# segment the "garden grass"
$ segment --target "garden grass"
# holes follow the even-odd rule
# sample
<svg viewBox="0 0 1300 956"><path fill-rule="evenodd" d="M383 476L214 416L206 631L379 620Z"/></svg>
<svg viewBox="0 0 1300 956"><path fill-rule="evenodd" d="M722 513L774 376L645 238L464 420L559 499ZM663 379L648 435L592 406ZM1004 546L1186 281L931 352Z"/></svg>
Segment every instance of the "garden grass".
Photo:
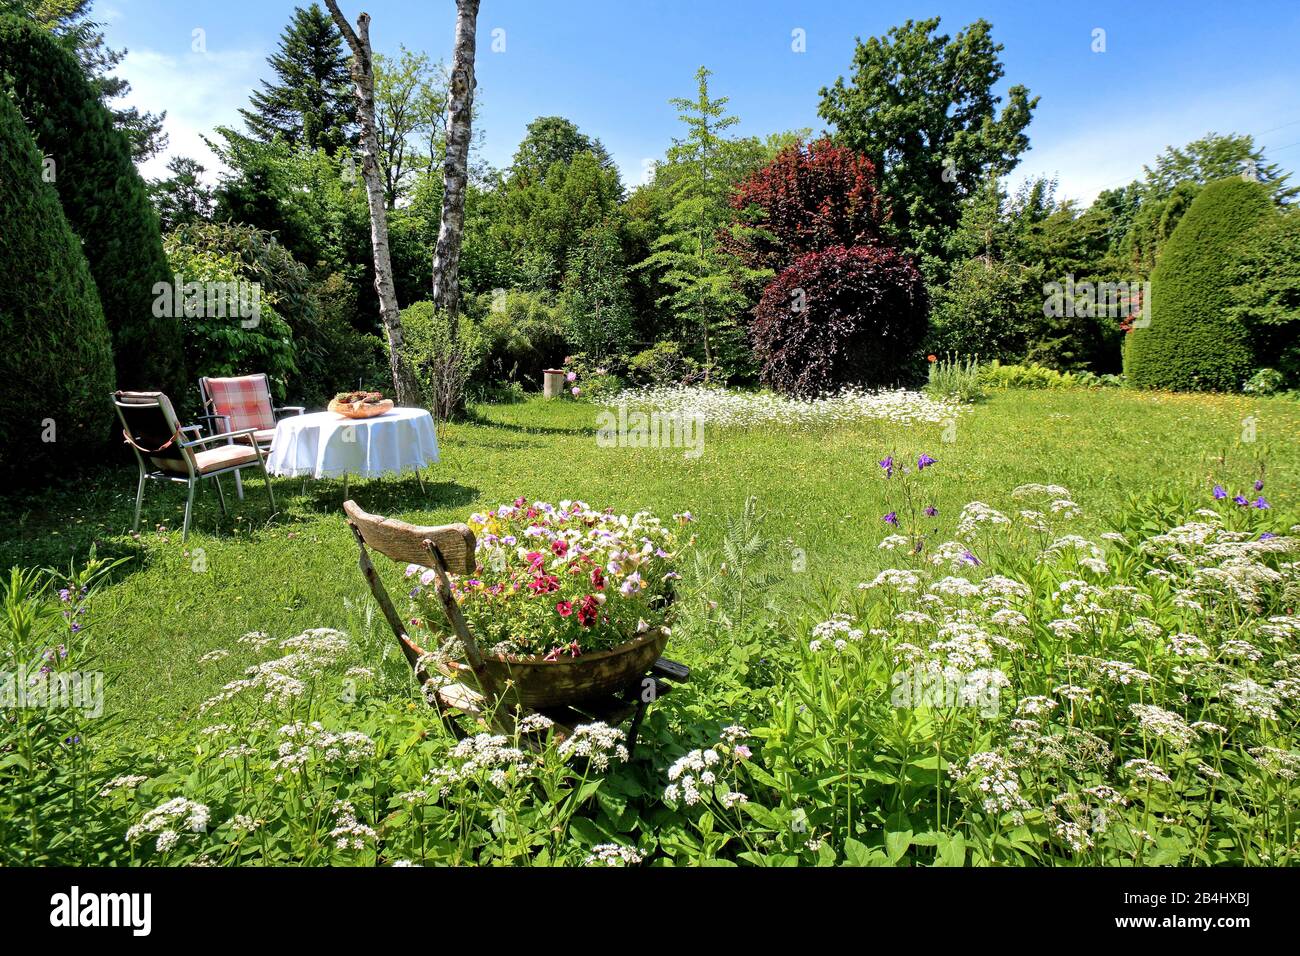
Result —
<svg viewBox="0 0 1300 956"><path fill-rule="evenodd" d="M349 495L368 510L423 524L448 523L523 495L535 500L577 499L622 511L693 512L699 548L712 549L749 496L756 496L771 557L783 574L774 597L793 606L829 588L848 589L890 563L875 545L888 530L880 517L895 506L876 461L891 453L901 462L926 451L942 464L925 485L940 513L940 535L951 531L961 506L973 499L1006 508L1010 489L1027 482L1064 484L1084 511L1078 533L1102 532L1129 496L1175 495L1192 502L1206 499L1215 481L1243 490L1263 463L1278 525L1295 523L1300 466L1300 402L1235 396L1179 395L1112 390L1002 391L961 413L951 442L943 441L943 427L866 421L832 426L706 427L702 455L691 459L680 449L601 448L595 443L596 406L535 398L516 405L477 406L468 422L438 426L442 460L425 473L423 492L414 477L352 482ZM309 482L304 496L298 479L274 480L280 511L272 520L261 477L247 480L242 503L226 482L231 515L222 517L212 488L200 489L189 542L180 544L183 487L150 483L138 540L129 534L135 487L135 466L124 459L63 485L41 488L0 500L6 531L0 544L0 565L64 566L96 547L101 556L126 557L95 607L97 652L108 679L106 705L133 735L149 736L151 727L195 718L200 703L254 660L234 641L246 631L263 631L282 639L310 627L331 626L384 639L356 565L356 548L342 518L342 481ZM693 636L678 629L670 653L691 663ZM197 658L218 647L232 651L225 660L203 666Z"/></svg>

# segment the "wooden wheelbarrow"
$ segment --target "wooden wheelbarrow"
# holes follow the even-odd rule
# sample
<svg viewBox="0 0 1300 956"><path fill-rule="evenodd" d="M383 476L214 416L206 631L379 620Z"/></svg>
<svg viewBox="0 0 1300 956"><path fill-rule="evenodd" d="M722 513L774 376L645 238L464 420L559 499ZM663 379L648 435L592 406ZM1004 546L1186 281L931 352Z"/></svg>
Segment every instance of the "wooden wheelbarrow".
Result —
<svg viewBox="0 0 1300 956"><path fill-rule="evenodd" d="M512 735L518 723L529 714L540 714L553 722L556 739L565 739L579 725L600 721L614 728L629 720L626 748L633 754L641 723L650 704L690 677L688 667L660 656L669 636L665 630L643 635L620 647L574 659L547 662L539 658L511 660L483 654L452 592L449 574L472 574L476 568L474 533L464 524L424 527L366 513L351 499L343 506L360 551L359 566L425 696L447 726L460 738L486 728ZM434 589L452 629L464 647L465 662L442 662L430 673L432 658L411 639L368 555L371 549L402 565L413 564L435 571ZM545 732L520 735L532 747L540 746Z"/></svg>

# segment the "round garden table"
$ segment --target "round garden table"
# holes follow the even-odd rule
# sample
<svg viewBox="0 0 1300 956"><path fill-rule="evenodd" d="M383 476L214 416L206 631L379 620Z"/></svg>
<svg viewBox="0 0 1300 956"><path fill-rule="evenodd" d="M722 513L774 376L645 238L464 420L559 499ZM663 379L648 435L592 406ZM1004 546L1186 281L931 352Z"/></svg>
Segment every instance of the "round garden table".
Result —
<svg viewBox="0 0 1300 956"><path fill-rule="evenodd" d="M440 460L433 420L428 410L398 407L382 415L366 419L350 419L329 411L282 418L277 424L266 469L276 476L326 478L375 477L414 471L419 478L422 467Z"/></svg>

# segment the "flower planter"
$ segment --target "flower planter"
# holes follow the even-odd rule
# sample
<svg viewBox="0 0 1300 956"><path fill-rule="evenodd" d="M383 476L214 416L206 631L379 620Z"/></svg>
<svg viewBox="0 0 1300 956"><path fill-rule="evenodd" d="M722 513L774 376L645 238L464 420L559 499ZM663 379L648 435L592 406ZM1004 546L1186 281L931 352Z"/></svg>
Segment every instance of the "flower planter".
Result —
<svg viewBox="0 0 1300 956"><path fill-rule="evenodd" d="M510 680L522 706L533 708L562 706L613 694L638 686L651 667L662 655L671 633L667 627L654 629L612 649L550 661L537 657L510 660L500 657L485 657L485 664L492 678L502 686ZM465 663L449 662L444 666L449 676L463 683L474 685L473 671Z"/></svg>

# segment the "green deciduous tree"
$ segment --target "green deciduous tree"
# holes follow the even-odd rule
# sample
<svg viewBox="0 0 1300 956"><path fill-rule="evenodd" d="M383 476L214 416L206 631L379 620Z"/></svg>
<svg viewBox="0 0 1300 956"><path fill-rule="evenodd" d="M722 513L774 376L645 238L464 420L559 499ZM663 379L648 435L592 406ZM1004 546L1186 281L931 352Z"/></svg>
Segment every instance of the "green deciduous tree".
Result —
<svg viewBox="0 0 1300 956"><path fill-rule="evenodd" d="M616 223L608 221L590 228L570 254L560 300L565 319L567 340L577 349L597 358L603 358L627 348L632 338L632 320L627 289L625 261Z"/></svg>
<svg viewBox="0 0 1300 956"><path fill-rule="evenodd" d="M375 120L379 151L379 160L388 207L391 211L411 187L414 177L440 160L445 141L445 117L447 94L446 75L440 65L432 65L427 55L413 53L403 46L397 59L376 54L374 58L375 84Z"/></svg>
<svg viewBox="0 0 1300 956"><path fill-rule="evenodd" d="M510 169L510 177L540 183L557 162L567 166L580 152L591 152L602 168L610 169L614 166L611 157L598 139L584 135L572 121L559 116L546 116L535 119L528 125L525 136L514 155Z"/></svg>
<svg viewBox="0 0 1300 956"><path fill-rule="evenodd" d="M1240 257L1230 272L1232 283L1229 313L1244 325L1251 334L1256 365L1281 370L1290 388L1300 387L1300 210L1291 210L1283 214L1267 219L1243 242Z"/></svg>
<svg viewBox="0 0 1300 956"><path fill-rule="evenodd" d="M869 157L881 172L883 192L890 202L893 226L906 249L927 253L937 253L947 232L958 224L961 198L976 189L990 174L1000 176L1012 171L1029 143L1024 131L1038 102L1022 84L1009 87L1003 108L993 89L1005 73L998 55L1003 47L992 40L990 23L979 19L952 37L938 33L938 17L891 28L886 35L856 43L852 75L822 89L818 115L835 126L838 140Z"/></svg>

